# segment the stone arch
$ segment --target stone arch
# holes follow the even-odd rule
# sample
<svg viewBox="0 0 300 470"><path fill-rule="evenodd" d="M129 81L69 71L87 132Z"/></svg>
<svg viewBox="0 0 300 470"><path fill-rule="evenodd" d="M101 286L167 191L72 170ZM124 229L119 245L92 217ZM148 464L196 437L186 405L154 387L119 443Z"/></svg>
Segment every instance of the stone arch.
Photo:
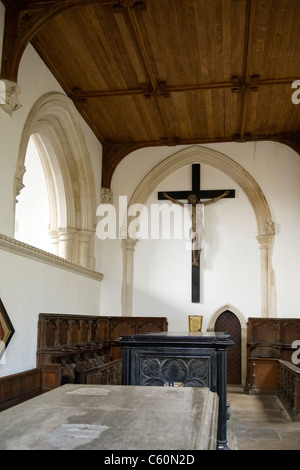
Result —
<svg viewBox="0 0 300 470"><path fill-rule="evenodd" d="M39 153L46 178L50 209L50 231L57 255L93 269L94 265L94 241L96 209L95 183L85 138L78 119L76 109L70 99L61 93L48 93L40 98L34 105L29 114L22 133L15 179L15 194L16 198L24 186L23 177L26 170L25 165L25 159L29 138L33 136Z"/></svg>
<svg viewBox="0 0 300 470"><path fill-rule="evenodd" d="M200 146L191 146L175 153L165 159L149 172L137 187L133 194L129 203L129 206L137 203L144 204L158 185L169 175L179 169L187 165L194 163L203 163L219 170L228 176L237 183L247 196L253 208L256 218L258 231L257 238L260 247L261 255L261 313L263 317L276 316L276 300L274 274L272 266L272 255L275 232L270 210L265 197L260 187L254 179L242 166L226 155L215 150ZM133 260L127 259L126 250L126 239L123 242L123 258L126 269L123 273L123 280L122 301L126 314L130 314L130 307L132 300L132 286L129 280L132 279ZM127 254L133 258L132 241L129 242L130 247Z"/></svg>
<svg viewBox="0 0 300 470"><path fill-rule="evenodd" d="M176 153L168 157L160 163L152 170L148 174L138 186L133 195L130 201L129 206L136 203L144 204L155 189L167 176L179 169L187 165L194 163L203 163L219 170L224 173L236 182L246 194L253 208L256 217L258 229L258 236L264 235L268 233L272 230L272 220L269 208L263 192L252 176L239 164L229 157L215 150L199 146L192 146Z"/></svg>

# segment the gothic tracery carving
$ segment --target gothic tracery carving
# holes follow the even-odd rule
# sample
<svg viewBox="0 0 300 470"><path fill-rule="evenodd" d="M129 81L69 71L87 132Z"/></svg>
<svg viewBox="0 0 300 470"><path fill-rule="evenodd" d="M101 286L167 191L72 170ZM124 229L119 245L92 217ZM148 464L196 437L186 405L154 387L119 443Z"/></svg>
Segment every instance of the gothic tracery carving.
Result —
<svg viewBox="0 0 300 470"><path fill-rule="evenodd" d="M141 358L141 385L164 385L170 382L178 382L183 384L183 386L197 387L202 386L209 387L209 362L207 358L170 358L166 359L158 357L153 357L149 358Z"/></svg>

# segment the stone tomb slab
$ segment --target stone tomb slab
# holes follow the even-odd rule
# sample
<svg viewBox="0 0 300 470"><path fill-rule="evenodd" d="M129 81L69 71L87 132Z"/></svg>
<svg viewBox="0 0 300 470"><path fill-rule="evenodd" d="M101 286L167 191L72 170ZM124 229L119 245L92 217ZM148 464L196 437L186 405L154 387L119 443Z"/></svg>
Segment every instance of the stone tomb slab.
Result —
<svg viewBox="0 0 300 470"><path fill-rule="evenodd" d="M0 450L7 450L159 450L204 450L216 448L216 441L218 410L218 396L207 388L186 388L92 385L75 385L67 384L4 411L0 413Z"/></svg>

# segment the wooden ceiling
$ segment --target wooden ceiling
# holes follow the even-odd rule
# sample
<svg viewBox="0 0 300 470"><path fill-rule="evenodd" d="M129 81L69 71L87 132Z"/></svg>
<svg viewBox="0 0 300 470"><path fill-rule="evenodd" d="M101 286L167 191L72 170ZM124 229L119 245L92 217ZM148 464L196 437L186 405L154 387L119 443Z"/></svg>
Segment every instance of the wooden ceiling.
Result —
<svg viewBox="0 0 300 470"><path fill-rule="evenodd" d="M76 106L104 147L103 185L109 187L112 174L116 166L127 153L135 149L150 146L236 141L273 140L286 143L300 152L300 107L292 103L292 83L300 78L300 0L40 0L2 0L7 12L1 77L16 81L19 61L26 45L30 42Z"/></svg>

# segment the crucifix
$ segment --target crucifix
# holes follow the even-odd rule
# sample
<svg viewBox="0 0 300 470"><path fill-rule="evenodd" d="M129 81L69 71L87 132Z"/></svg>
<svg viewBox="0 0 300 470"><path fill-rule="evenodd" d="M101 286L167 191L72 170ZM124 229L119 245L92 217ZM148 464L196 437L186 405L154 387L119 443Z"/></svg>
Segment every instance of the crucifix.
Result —
<svg viewBox="0 0 300 470"><path fill-rule="evenodd" d="M202 245L198 245L199 242L198 237L199 236L194 229L194 224L196 227L196 216L201 215L204 206L215 202L222 198L235 198L235 190L200 190L201 169L200 164L192 164L192 189L188 191L172 191L167 193L163 192L158 193L158 200L168 199L183 206L185 205L179 201L182 200L187 200L191 207L192 230L194 234L194 238L192 240L192 270L191 274L192 280L192 292L191 290L192 303L200 303L200 256ZM197 205L201 207L201 211L196 210ZM201 201L202 198L206 201Z"/></svg>

